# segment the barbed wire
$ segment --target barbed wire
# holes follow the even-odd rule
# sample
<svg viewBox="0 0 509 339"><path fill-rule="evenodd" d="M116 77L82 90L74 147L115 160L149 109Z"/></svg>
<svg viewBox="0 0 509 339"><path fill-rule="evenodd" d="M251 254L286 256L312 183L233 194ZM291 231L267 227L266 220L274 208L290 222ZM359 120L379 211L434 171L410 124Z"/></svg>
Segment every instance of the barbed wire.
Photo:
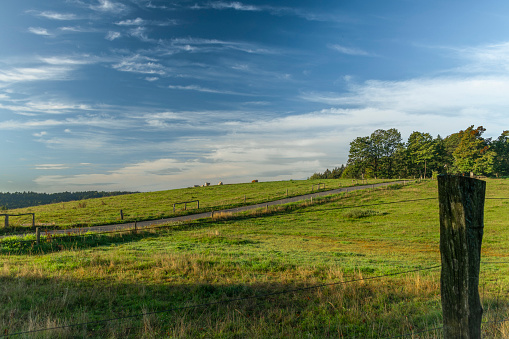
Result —
<svg viewBox="0 0 509 339"><path fill-rule="evenodd" d="M15 336L53 330L82 326L95 325L115 321L142 317L155 314L168 313L168 312L207 307L239 301L255 299L266 299L270 297L291 293L295 293L300 292L327 287L363 281L372 280L412 273L431 270L441 267L441 265L437 265L428 267L387 274L364 278L354 279L351 280L320 284L311 286L264 294L245 297L233 298L221 300L213 302L184 306L176 307L164 310L143 313L127 316L82 323L65 325L51 328L41 329L14 333L0 336L0 338L6 338L10 336Z"/></svg>

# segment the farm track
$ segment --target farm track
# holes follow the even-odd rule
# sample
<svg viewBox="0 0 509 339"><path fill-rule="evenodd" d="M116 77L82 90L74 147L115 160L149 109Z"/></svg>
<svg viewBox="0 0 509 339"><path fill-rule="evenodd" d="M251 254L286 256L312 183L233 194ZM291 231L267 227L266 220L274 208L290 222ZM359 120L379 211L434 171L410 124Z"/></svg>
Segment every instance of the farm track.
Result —
<svg viewBox="0 0 509 339"><path fill-rule="evenodd" d="M51 230L45 231L45 234L63 234L76 233L99 232L109 232L135 228L136 223L136 228L140 229L169 223L189 221L211 217L211 212L203 212L205 213L192 214L183 216L152 220L110 225L95 226L76 228L61 230ZM228 209L216 210L212 213L235 213L262 208L269 206L279 205L307 200L316 197L324 196L366 189L392 185L404 183L408 181L397 181L393 182L354 186L324 191L268 202ZM19 236L23 236L31 233L26 233ZM6 236L0 236L1 239Z"/></svg>

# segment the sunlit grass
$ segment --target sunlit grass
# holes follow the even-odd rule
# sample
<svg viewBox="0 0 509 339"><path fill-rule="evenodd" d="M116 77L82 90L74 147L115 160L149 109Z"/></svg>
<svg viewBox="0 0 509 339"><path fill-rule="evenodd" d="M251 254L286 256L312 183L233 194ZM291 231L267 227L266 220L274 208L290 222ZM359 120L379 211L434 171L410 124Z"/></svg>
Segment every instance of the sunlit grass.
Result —
<svg viewBox="0 0 509 339"><path fill-rule="evenodd" d="M140 193L69 202L11 210L7 212L12 214L29 213L35 213L35 225L49 229L58 228L62 229L147 220L151 220L193 213L197 213L265 202L310 193L317 191L317 183L325 183L325 190L362 184L362 181L341 179L325 179L321 180L297 180L273 182L266 182L189 188L156 192ZM11 228L0 228L0 234L13 233L21 233L32 227L32 216L10 217L9 223ZM184 204L177 203L199 200L199 210L196 202L188 204L186 210ZM369 180L370 185L384 180ZM177 204L174 213L172 204Z"/></svg>
<svg viewBox="0 0 509 339"><path fill-rule="evenodd" d="M152 338L169 337L198 337L211 338L253 337L262 338L311 337L383 338L442 326L439 288L439 268L369 280L361 279L431 267L440 264L438 210L436 182L427 181L397 188L351 193L267 211L261 210L238 215L218 215L215 219L175 225L136 234L101 235L66 242L58 239L17 255L15 249L0 256L0 330L10 333L174 309L166 312L96 324L41 332L40 337ZM485 311L485 322L507 317L508 264L489 264L489 262L504 262L508 252L508 231L505 222L509 217L504 200L487 200L482 258L480 291ZM188 309L177 308L229 299L270 294L314 285L337 283L321 288ZM509 191L509 181L488 180L488 197L504 197ZM486 338L505 338L507 323L484 324ZM438 330L424 332L413 337L426 338L441 337Z"/></svg>

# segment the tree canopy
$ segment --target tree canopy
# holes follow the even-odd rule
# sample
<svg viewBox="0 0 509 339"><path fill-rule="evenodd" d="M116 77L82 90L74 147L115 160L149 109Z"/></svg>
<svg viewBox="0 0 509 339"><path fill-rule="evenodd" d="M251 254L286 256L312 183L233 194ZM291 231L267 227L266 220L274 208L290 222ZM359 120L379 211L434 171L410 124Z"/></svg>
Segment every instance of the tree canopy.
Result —
<svg viewBox="0 0 509 339"><path fill-rule="evenodd" d="M415 131L411 133L406 143L402 143L401 134L397 129L393 128L386 130L378 129L368 136L359 136L350 142L349 156L347 164L341 171L341 177L364 178L426 177L442 173L446 173L467 175L504 176L509 175L509 131L505 131L495 140L484 138L483 133L487 130L482 126L476 127L472 126L443 138L439 135L435 138L429 133ZM327 172L327 177L331 176Z"/></svg>

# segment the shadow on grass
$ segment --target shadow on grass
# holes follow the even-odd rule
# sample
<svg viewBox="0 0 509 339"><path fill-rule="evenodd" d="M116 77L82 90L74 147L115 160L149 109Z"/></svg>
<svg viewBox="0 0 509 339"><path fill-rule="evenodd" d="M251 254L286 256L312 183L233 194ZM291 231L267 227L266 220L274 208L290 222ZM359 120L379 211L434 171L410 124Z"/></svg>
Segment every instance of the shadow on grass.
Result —
<svg viewBox="0 0 509 339"><path fill-rule="evenodd" d="M170 283L175 273L169 268L152 283L121 283L115 279L73 278L42 277L38 274L13 277L4 272L0 277L1 288L0 293L0 331L6 336L21 332L45 330L29 334L29 337L60 338L88 337L95 338L185 337L230 338L257 338L310 337L315 338L360 337L387 337L437 327L441 321L440 302L429 292L405 290L388 282L358 282L305 290L305 285L289 283L237 283L227 284L202 282L190 283ZM91 260L86 266L95 267L109 264ZM500 307L507 310L507 303Z"/></svg>

